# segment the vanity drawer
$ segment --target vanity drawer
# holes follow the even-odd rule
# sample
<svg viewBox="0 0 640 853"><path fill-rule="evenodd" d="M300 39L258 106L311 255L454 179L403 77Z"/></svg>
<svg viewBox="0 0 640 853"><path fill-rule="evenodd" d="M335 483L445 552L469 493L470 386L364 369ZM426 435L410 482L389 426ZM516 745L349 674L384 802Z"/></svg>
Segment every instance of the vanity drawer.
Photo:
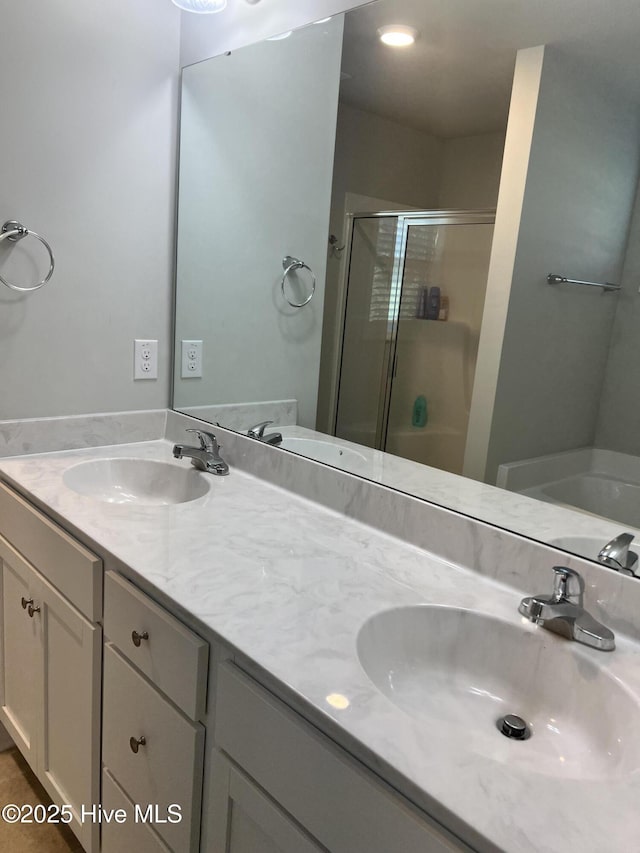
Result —
<svg viewBox="0 0 640 853"><path fill-rule="evenodd" d="M209 645L133 585L117 574L110 571L105 574L104 635L161 690L177 705L194 720L202 719L206 709L206 697ZM142 636L146 632L147 638L134 641L133 631Z"/></svg>
<svg viewBox="0 0 640 853"><path fill-rule="evenodd" d="M122 853L122 851L135 851L135 853L172 853L147 823L136 822L135 807L115 781L108 771L103 771L102 782L102 800L103 814L115 813L115 810L124 810L126 814L126 823L118 823L113 820L107 822L103 819L101 826L101 853Z"/></svg>
<svg viewBox="0 0 640 853"><path fill-rule="evenodd" d="M149 805L158 806L160 813L166 816L169 805L177 804L181 807L182 819L181 823L159 823L153 826L169 847L180 853L197 850L199 834L204 742L204 727L187 719L162 696L146 679L133 669L111 644L106 644L104 653L103 728L103 764L132 801L144 809ZM144 738L145 742L135 753L129 740Z"/></svg>
<svg viewBox="0 0 640 853"><path fill-rule="evenodd" d="M99 620L102 614L102 563L100 559L5 484L0 482L0 532L18 552L37 568L78 610L92 622Z"/></svg>
<svg viewBox="0 0 640 853"><path fill-rule="evenodd" d="M218 669L215 733L216 746L223 750L317 841L333 853L352 853L357 850L369 853L387 853L394 851L409 853L472 853L470 849L413 806L362 765L275 697L230 663L224 663Z"/></svg>

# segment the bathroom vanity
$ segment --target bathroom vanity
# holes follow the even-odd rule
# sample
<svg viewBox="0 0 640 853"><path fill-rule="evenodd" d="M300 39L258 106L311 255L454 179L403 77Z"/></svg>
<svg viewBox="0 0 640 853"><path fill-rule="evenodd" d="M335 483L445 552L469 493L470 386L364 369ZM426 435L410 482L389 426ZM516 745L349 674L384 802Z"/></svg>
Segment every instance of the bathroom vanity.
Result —
<svg viewBox="0 0 640 853"><path fill-rule="evenodd" d="M444 536L434 538L431 553L273 484L280 458L297 467L317 465L223 431L229 477L211 477L172 457L172 445L194 421L173 414L167 436L158 440L4 459L0 465L3 649L0 718L56 803L73 806L73 828L87 851L285 851L505 851L630 850L638 833L635 770L640 760L636 722L640 707L640 652L625 635L626 606L635 607L635 580L569 559L587 580L588 606L616 632L617 651L607 654L567 641L521 620L517 608L523 593L550 592L553 551L510 535L493 580L447 559ZM525 743L504 738L495 725L504 713L522 713L534 733ZM116 467L127 490L126 502L94 472L94 494L85 472ZM82 807L100 804L105 814L123 808L124 822L81 820ZM422 522L451 526L458 516L422 503ZM371 484L392 516L407 498ZM513 581L506 553L527 565L528 587ZM349 475L318 466L345 494L353 483ZM477 522L466 521L490 554L492 533ZM275 466L267 479L248 469L258 461Z"/></svg>
<svg viewBox="0 0 640 853"><path fill-rule="evenodd" d="M198 633L170 611L180 609L163 595L161 605L128 577L159 595L134 568L114 559L119 543L91 540L101 559L8 485L1 484L3 609L2 721L55 802L72 806L74 830L87 851L151 850L198 851L203 823L203 849L214 851L303 851L368 849L381 852L402 841L402 850L464 850L469 848L437 825L248 674L255 662L238 654L215 632L215 624L197 624ZM158 523L189 527L193 510L203 520L196 503L183 502L183 518L174 517L178 505L148 506L143 496L141 505L122 504L140 534L159 534ZM67 487L72 502L89 509L93 520L123 519L120 506L79 494ZM37 457L39 480L51 464L59 471L73 471L75 485L83 462L76 453ZM169 442L142 448L147 462L169 465ZM90 811L100 805L103 815L124 808L126 822L97 822ZM218 491L200 473L186 469L196 485L195 493ZM99 472L101 455L113 455L110 449L78 455ZM126 446L121 468L136 464L141 447ZM82 520L67 518L77 535L85 539ZM196 564L211 558L196 548L191 554ZM236 471L234 477L244 479L240 493L253 488L247 477ZM170 465L178 480L185 473L184 466ZM223 491L210 498L215 504L227 499ZM202 793L205 772L208 795L203 808ZM205 582L199 589L204 598L211 594ZM266 672L261 680L276 684Z"/></svg>
<svg viewBox="0 0 640 853"><path fill-rule="evenodd" d="M410 0L229 3L229 17L179 16L169 0L104 4L58 0L35 18L13 3L3 13L5 77L24 84L7 88L3 117L6 157L0 279L10 290L2 304L2 411L0 425L0 720L88 853L443 853L630 853L640 839L640 583L595 563L606 543L640 535L640 437L634 394L640 264L638 3L613 12L598 0L432 4ZM552 594L553 582L589 614L572 633L600 641L601 650L568 641L528 621L568 600ZM415 51L393 56L377 38L393 21L415 16ZM185 429L216 433L194 448ZM22 289L45 258L38 287ZM65 415L107 409L111 415Z"/></svg>

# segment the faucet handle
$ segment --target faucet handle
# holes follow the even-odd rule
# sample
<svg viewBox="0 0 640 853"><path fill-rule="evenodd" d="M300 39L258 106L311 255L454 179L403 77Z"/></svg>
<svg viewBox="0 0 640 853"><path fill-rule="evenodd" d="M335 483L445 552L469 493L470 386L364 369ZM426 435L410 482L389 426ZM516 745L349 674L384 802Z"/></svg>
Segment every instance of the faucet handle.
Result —
<svg viewBox="0 0 640 853"><path fill-rule="evenodd" d="M553 568L554 576L553 600L557 603L564 601L569 601L580 607L583 607L584 581L580 574L576 571L567 567L561 566L556 566Z"/></svg>
<svg viewBox="0 0 640 853"><path fill-rule="evenodd" d="M256 438L263 438L266 427L274 423L274 420L266 420L255 425L249 428L247 433L249 437Z"/></svg>
<svg viewBox="0 0 640 853"><path fill-rule="evenodd" d="M201 449L210 452L215 452L219 450L217 439L215 434L195 428L190 428L185 430L190 433L194 433L199 439Z"/></svg>

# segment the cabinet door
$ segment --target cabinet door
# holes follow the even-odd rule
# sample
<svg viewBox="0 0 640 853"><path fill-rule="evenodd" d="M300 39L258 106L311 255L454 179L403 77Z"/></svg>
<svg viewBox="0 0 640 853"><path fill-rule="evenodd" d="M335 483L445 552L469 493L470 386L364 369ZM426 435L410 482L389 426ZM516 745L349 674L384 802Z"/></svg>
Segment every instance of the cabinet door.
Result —
<svg viewBox="0 0 640 853"><path fill-rule="evenodd" d="M334 853L388 853L392 851L401 853L471 853L471 849L405 800L379 778L234 665L225 663L218 667L214 742L282 809L318 843Z"/></svg>
<svg viewBox="0 0 640 853"><path fill-rule="evenodd" d="M100 705L101 629L90 622L43 579L40 617L42 634L43 678L43 712L40 734L42 747L39 751L39 778L54 801L71 804L74 815L72 828L87 850L98 849L98 825L88 820L84 823L79 819L82 805L89 806L100 803L100 736Z"/></svg>
<svg viewBox="0 0 640 853"><path fill-rule="evenodd" d="M42 679L40 621L37 613L30 617L28 603L37 597L39 586L37 573L0 536L0 560L1 608L2 628L0 632L0 716L12 739L35 771L37 760L37 728L41 710L40 684Z"/></svg>
<svg viewBox="0 0 640 853"><path fill-rule="evenodd" d="M212 823L208 853L298 853L321 853L327 849L322 847L303 830L247 777L228 761L222 753L215 751L212 764L213 784Z"/></svg>

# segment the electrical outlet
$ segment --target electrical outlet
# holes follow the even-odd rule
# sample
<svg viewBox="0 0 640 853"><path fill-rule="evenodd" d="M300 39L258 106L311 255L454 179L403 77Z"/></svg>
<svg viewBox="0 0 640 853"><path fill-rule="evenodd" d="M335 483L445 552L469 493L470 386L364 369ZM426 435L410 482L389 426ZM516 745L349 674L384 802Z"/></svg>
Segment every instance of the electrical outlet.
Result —
<svg viewBox="0 0 640 853"><path fill-rule="evenodd" d="M202 363L203 341L199 340L181 340L181 378L202 378Z"/></svg>
<svg viewBox="0 0 640 853"><path fill-rule="evenodd" d="M134 379L158 379L158 340L140 340L136 339L134 342Z"/></svg>

